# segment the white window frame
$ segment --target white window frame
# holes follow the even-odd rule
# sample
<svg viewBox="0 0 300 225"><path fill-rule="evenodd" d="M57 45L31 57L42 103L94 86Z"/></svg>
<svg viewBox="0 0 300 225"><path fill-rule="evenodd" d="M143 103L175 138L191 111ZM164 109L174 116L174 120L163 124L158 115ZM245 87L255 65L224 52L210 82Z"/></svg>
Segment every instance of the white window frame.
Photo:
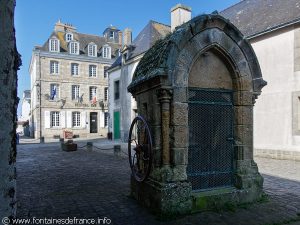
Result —
<svg viewBox="0 0 300 225"><path fill-rule="evenodd" d="M80 97L80 85L72 85L72 91L71 89L72 95L72 100L78 100Z"/></svg>
<svg viewBox="0 0 300 225"><path fill-rule="evenodd" d="M69 42L73 40L73 34L71 33L66 33L65 40L66 38L66 42Z"/></svg>
<svg viewBox="0 0 300 225"><path fill-rule="evenodd" d="M79 74L79 64L77 63L71 63L71 75L74 76L78 76Z"/></svg>
<svg viewBox="0 0 300 225"><path fill-rule="evenodd" d="M90 86L89 89L89 100L92 101L94 96L96 96L96 101L97 99L97 87L95 86Z"/></svg>
<svg viewBox="0 0 300 225"><path fill-rule="evenodd" d="M50 73L51 75L55 75L59 74L59 62L57 61L51 60L50 63Z"/></svg>
<svg viewBox="0 0 300 225"><path fill-rule="evenodd" d="M56 38L51 38L49 41L49 51L52 52L60 52L60 41Z"/></svg>
<svg viewBox="0 0 300 225"><path fill-rule="evenodd" d="M97 57L97 45L95 44L89 44L88 47L88 56L93 57Z"/></svg>
<svg viewBox="0 0 300 225"><path fill-rule="evenodd" d="M51 98L54 87L55 85L56 89L56 97L53 99L49 99L54 101L58 99L59 99L60 95L60 89L59 84L55 83L51 83L50 86L50 98Z"/></svg>
<svg viewBox="0 0 300 225"><path fill-rule="evenodd" d="M102 54L103 58L110 59L111 59L111 47L107 45L106 45L104 46L103 46L102 50Z"/></svg>
<svg viewBox="0 0 300 225"><path fill-rule="evenodd" d="M81 113L77 111L76 112L72 112L72 127L81 127Z"/></svg>
<svg viewBox="0 0 300 225"><path fill-rule="evenodd" d="M69 44L69 53L72 54L79 55L79 42L74 41L70 41Z"/></svg>
<svg viewBox="0 0 300 225"><path fill-rule="evenodd" d="M50 114L50 126L51 128L60 127L60 112L56 111L51 111Z"/></svg>
<svg viewBox="0 0 300 225"><path fill-rule="evenodd" d="M97 65L96 65L92 64L94 65L89 65L89 77L97 77Z"/></svg>

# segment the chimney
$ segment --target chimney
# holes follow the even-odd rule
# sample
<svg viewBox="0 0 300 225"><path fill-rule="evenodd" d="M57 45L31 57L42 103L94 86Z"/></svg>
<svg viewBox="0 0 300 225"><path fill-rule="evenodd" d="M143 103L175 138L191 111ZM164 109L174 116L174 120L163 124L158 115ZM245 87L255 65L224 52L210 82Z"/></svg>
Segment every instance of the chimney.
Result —
<svg viewBox="0 0 300 225"><path fill-rule="evenodd" d="M60 19L59 19L57 23L55 24L54 31L71 32L75 32L76 30L76 26L75 28L72 24L68 24L62 23Z"/></svg>
<svg viewBox="0 0 300 225"><path fill-rule="evenodd" d="M172 8L171 7L170 13L171 11L171 32L173 32L177 26L179 26L188 21L191 20L191 7L185 6L181 4L177 4L177 5Z"/></svg>
<svg viewBox="0 0 300 225"><path fill-rule="evenodd" d="M125 28L124 33L124 45L130 45L132 41L132 30L129 28Z"/></svg>
<svg viewBox="0 0 300 225"><path fill-rule="evenodd" d="M119 45L122 46L122 31L119 31L118 33L118 37Z"/></svg>

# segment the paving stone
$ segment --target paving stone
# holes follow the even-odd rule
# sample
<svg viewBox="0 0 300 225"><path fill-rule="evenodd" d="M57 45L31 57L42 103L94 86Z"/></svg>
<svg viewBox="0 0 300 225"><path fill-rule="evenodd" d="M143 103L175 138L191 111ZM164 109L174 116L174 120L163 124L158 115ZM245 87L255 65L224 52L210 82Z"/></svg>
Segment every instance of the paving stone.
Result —
<svg viewBox="0 0 300 225"><path fill-rule="evenodd" d="M18 190L17 195L18 203L17 218L31 218L35 216L39 218L49 217L58 218L76 217L81 218L101 218L106 217L112 220L111 224L130 225L157 225L161 224L174 225L199 225L203 224L224 225L230 224L238 225L275 224L293 220L300 212L300 162L259 158L255 159L264 178L264 190L269 196L269 201L239 208L232 211L206 212L190 215L169 221L160 221L146 209L142 207L134 200L129 197L130 189L129 185L130 172L127 157L114 157L113 150L109 151L94 150L88 153L84 148L74 152L61 152L58 142L48 144L30 144L18 145L17 170L18 175L17 184ZM106 140L95 143L101 149L103 143L108 146ZM300 225L300 221L294 221L291 225Z"/></svg>

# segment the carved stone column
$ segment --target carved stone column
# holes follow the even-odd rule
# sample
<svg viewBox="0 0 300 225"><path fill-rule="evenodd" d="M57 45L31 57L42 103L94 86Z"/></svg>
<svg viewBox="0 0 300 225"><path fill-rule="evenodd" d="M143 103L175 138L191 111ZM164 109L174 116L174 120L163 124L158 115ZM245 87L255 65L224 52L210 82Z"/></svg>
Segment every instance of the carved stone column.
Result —
<svg viewBox="0 0 300 225"><path fill-rule="evenodd" d="M157 94L161 105L161 118L162 146L162 165L170 165L170 148L169 144L170 138L170 104L172 97L172 90L171 90L167 88L161 88L163 89L159 89Z"/></svg>

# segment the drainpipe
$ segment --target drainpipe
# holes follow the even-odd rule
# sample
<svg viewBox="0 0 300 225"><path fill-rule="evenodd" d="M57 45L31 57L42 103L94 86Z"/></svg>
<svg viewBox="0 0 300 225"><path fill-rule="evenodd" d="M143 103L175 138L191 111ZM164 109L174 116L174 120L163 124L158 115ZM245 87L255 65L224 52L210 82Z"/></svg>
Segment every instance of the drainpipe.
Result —
<svg viewBox="0 0 300 225"><path fill-rule="evenodd" d="M41 87L41 58L39 53L39 111L40 117L39 115L40 119L39 127L40 139L40 143L43 143L44 141L44 139L42 137L42 120L41 111L42 113L41 106L41 95L42 97L41 92L42 88Z"/></svg>

